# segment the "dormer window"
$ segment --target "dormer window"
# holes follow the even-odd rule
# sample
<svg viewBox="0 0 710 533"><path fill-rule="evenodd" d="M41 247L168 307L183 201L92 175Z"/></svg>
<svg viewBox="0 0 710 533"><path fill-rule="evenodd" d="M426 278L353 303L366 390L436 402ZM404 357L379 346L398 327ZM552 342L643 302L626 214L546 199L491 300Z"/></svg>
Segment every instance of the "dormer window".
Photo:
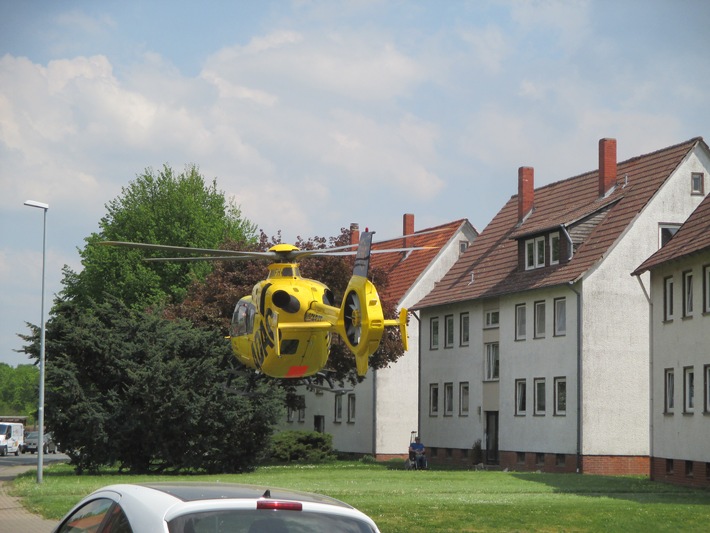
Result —
<svg viewBox="0 0 710 533"><path fill-rule="evenodd" d="M538 268L545 266L546 248L546 238L543 236L532 239L530 239L525 242L526 260L525 266L526 270Z"/></svg>
<svg viewBox="0 0 710 533"><path fill-rule="evenodd" d="M554 265L559 263L560 257L560 236L558 232L550 234L549 238L550 254L550 264Z"/></svg>

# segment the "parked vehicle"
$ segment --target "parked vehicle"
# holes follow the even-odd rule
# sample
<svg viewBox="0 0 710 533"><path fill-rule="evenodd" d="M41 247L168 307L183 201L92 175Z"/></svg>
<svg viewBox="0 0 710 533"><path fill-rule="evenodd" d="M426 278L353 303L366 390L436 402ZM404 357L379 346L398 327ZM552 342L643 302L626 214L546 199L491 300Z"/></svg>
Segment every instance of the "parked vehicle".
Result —
<svg viewBox="0 0 710 533"><path fill-rule="evenodd" d="M24 426L20 423L0 423L0 455L4 456L13 453L18 456L24 444Z"/></svg>
<svg viewBox="0 0 710 533"><path fill-rule="evenodd" d="M39 431L35 431L27 434L22 452L24 453L29 452L33 454L38 452ZM57 453L58 448L52 437L52 433L44 433L43 438L44 442L43 453Z"/></svg>
<svg viewBox="0 0 710 533"><path fill-rule="evenodd" d="M291 490L226 483L185 483L168 482L160 483L110 485L96 491L85 498L74 507L55 529L53 533L67 533L81 531L100 533L130 531L134 533L186 533L193 532L216 533L224 531L249 533L303 531L326 533L336 532L379 533L377 526L368 516L349 505L326 496Z"/></svg>

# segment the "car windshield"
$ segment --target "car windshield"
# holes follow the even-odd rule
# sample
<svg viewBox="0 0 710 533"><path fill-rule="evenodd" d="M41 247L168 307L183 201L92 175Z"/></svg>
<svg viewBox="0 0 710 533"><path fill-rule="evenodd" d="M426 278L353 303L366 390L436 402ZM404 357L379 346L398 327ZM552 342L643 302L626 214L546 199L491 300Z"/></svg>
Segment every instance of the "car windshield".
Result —
<svg viewBox="0 0 710 533"><path fill-rule="evenodd" d="M294 511L232 510L194 513L178 517L169 522L168 527L170 533L224 533L228 532L241 533L331 533L335 532L352 533L370 533L374 531L369 524L354 517Z"/></svg>

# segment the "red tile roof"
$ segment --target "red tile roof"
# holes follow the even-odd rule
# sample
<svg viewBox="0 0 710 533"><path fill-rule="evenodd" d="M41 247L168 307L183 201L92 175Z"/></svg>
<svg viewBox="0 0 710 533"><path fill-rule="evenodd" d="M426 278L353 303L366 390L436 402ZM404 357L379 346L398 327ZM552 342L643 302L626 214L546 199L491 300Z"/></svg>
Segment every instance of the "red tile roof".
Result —
<svg viewBox="0 0 710 533"><path fill-rule="evenodd" d="M632 273L635 275L639 275L660 265L692 255L703 251L710 250L710 195L707 195L669 242L650 257Z"/></svg>
<svg viewBox="0 0 710 533"><path fill-rule="evenodd" d="M421 308L481 298L495 297L516 292L569 283L577 280L601 259L659 188L699 142L708 149L702 138L694 138L683 143L618 163L616 188L606 196L600 199L598 187L599 172L596 170L535 189L533 212L519 225L517 209L517 194L510 199L457 262L429 294L413 307ZM587 232L577 237L574 255L570 261L556 265L525 271L518 269L518 245L516 238L539 233L554 228L572 228L577 222L593 215L597 215Z"/></svg>
<svg viewBox="0 0 710 533"><path fill-rule="evenodd" d="M400 302L419 277L435 259L441 250L468 221L464 218L438 226L417 231L408 236L373 243L372 248L373 252L369 267L382 269L388 273L388 283L386 287L379 289L381 297L391 301ZM403 247L427 247L425 249L393 253L375 253L380 250ZM405 238L407 242L405 246Z"/></svg>

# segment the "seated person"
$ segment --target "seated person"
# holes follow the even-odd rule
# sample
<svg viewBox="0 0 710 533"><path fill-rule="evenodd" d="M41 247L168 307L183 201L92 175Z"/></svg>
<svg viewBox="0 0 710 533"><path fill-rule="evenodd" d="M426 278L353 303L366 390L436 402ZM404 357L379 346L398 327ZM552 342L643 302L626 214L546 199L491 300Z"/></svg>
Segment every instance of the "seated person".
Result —
<svg viewBox="0 0 710 533"><path fill-rule="evenodd" d="M417 468L426 468L425 446L421 442L420 437L415 437L415 442L411 443L409 448L410 460L415 460L416 462Z"/></svg>

